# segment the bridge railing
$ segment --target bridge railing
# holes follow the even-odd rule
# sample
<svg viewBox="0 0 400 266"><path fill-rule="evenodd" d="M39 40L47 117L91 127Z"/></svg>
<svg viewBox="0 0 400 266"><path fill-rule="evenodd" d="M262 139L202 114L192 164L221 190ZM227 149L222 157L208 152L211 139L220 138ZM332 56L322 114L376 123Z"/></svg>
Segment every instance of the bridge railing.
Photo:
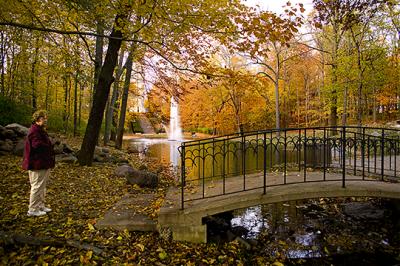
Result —
<svg viewBox="0 0 400 266"><path fill-rule="evenodd" d="M193 141L183 142L179 149L181 157L181 205L183 210L186 202L256 189L262 189L265 194L268 186L282 185L306 182L318 182L341 181L344 188L347 181L356 180L383 180L387 178L397 178L400 159L400 130L384 128L358 127L328 127L294 128L247 132ZM322 172L317 179L311 173L316 171Z"/></svg>

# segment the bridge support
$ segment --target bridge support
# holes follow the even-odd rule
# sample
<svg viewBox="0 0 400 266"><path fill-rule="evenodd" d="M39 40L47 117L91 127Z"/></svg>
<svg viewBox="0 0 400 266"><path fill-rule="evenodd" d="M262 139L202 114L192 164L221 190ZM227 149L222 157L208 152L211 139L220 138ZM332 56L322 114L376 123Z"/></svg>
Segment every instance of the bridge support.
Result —
<svg viewBox="0 0 400 266"><path fill-rule="evenodd" d="M159 212L158 221L158 230L161 236L166 233L175 240L180 241L185 241L195 243L207 243L207 225L203 224L202 219L204 216L204 212L192 212L190 208L181 210L179 203L180 203L179 196L180 191L176 188L170 188L167 194L163 205Z"/></svg>
<svg viewBox="0 0 400 266"><path fill-rule="evenodd" d="M202 224L202 217L195 214L193 215L186 213L182 210L175 206L172 205L168 206L163 206L160 211L158 219L158 231L164 238L166 233L168 237L172 237L173 240L181 241L185 241L195 243L207 243L207 225Z"/></svg>
<svg viewBox="0 0 400 266"><path fill-rule="evenodd" d="M196 243L206 243L207 241L207 230L206 225L188 225L184 226L175 226L172 230L172 236L174 240L180 241L184 241Z"/></svg>

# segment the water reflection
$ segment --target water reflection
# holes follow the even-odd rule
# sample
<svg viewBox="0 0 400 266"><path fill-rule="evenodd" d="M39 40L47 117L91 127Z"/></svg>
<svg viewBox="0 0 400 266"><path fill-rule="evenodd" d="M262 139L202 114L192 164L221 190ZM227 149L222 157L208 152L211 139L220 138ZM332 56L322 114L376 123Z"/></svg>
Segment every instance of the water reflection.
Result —
<svg viewBox="0 0 400 266"><path fill-rule="evenodd" d="M171 164L174 168L177 168L179 166L179 162L180 154L178 150L178 149L180 145L180 141L169 141L170 151L170 157L169 157Z"/></svg>
<svg viewBox="0 0 400 266"><path fill-rule="evenodd" d="M399 211L396 206L400 206L400 201L384 199L347 198L349 199L322 199L295 201L263 205L233 211L232 227L244 227L247 234L240 236L248 240L256 240L259 246L265 244L266 250L273 253L279 251L271 249L268 245L274 245L283 248L287 259L306 259L327 258L342 255L351 256L359 252L366 252L372 254L381 249L397 248L398 240ZM392 260L398 258L392 256L384 255Z"/></svg>
<svg viewBox="0 0 400 266"><path fill-rule="evenodd" d="M147 157L157 158L161 163L170 165L176 168L180 165L180 154L177 148L181 145L181 141L173 141L165 139L154 139L138 138L129 140L127 144L129 147L129 149L136 151L139 155L143 159Z"/></svg>
<svg viewBox="0 0 400 266"><path fill-rule="evenodd" d="M248 229L248 234L246 236L247 238L251 238L255 239L262 231L262 230L269 229L269 226L266 217L263 217L261 206L254 206L256 207L251 207L244 210L244 211L241 215L234 217L231 221L232 228L233 227L238 226L242 226Z"/></svg>

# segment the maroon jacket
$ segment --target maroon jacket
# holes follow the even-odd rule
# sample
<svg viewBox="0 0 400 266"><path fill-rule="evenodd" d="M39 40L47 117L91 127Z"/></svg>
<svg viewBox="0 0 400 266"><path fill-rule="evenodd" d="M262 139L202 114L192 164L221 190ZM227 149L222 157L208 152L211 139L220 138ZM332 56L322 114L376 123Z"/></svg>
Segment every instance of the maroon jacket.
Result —
<svg viewBox="0 0 400 266"><path fill-rule="evenodd" d="M32 124L30 128L27 136L25 142L24 156L22 164L22 168L26 170L37 170L53 168L55 165L55 157L54 153L53 146L46 131L40 126L36 124Z"/></svg>

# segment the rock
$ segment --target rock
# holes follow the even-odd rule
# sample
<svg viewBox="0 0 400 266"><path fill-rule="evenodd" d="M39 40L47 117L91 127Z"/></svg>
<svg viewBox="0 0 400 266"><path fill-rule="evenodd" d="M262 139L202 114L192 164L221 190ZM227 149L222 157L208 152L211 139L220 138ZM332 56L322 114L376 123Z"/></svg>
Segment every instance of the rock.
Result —
<svg viewBox="0 0 400 266"><path fill-rule="evenodd" d="M26 127L16 123L13 123L8 125L4 128L8 129L13 130L17 135L23 137L21 136L26 136L28 133L29 129Z"/></svg>
<svg viewBox="0 0 400 266"><path fill-rule="evenodd" d="M257 246L258 245L258 241L255 239L247 239L247 242L252 246Z"/></svg>
<svg viewBox="0 0 400 266"><path fill-rule="evenodd" d="M94 162L104 162L104 160L100 155L96 154L94 154L93 159Z"/></svg>
<svg viewBox="0 0 400 266"><path fill-rule="evenodd" d="M350 202L352 203L348 203L344 204L344 213L347 215L357 219L367 219L371 220L382 219L384 216L384 210L380 209L369 202Z"/></svg>
<svg viewBox="0 0 400 266"><path fill-rule="evenodd" d="M247 249L251 249L251 245L244 239L241 237L236 237L235 240L236 241Z"/></svg>
<svg viewBox="0 0 400 266"><path fill-rule="evenodd" d="M60 145L61 143L60 139L56 137L53 137L49 135L50 140L53 145Z"/></svg>
<svg viewBox="0 0 400 266"><path fill-rule="evenodd" d="M48 134L50 138L55 138L53 139L57 138L57 134L53 132L48 132Z"/></svg>
<svg viewBox="0 0 400 266"><path fill-rule="evenodd" d="M231 230L235 235L240 236L244 236L248 234L249 230L246 228L242 226L234 226L236 227L232 227Z"/></svg>
<svg viewBox="0 0 400 266"><path fill-rule="evenodd" d="M230 242L234 240L234 239L238 236L229 230L226 232L227 241Z"/></svg>
<svg viewBox="0 0 400 266"><path fill-rule="evenodd" d="M24 152L25 144L25 139L19 139L13 150L13 154L19 156L23 156Z"/></svg>
<svg viewBox="0 0 400 266"><path fill-rule="evenodd" d="M110 161L109 149L108 148L96 146L95 149L94 155L94 159L99 162L103 162ZM103 158L100 158L101 157Z"/></svg>
<svg viewBox="0 0 400 266"><path fill-rule="evenodd" d="M115 175L121 177L127 177L129 175L134 173L134 169L129 165L126 164L119 166L115 169Z"/></svg>
<svg viewBox="0 0 400 266"><path fill-rule="evenodd" d="M95 146L95 154L98 154L103 153L102 148L103 147Z"/></svg>
<svg viewBox="0 0 400 266"><path fill-rule="evenodd" d="M64 143L63 146L63 152L66 153L72 153L73 151L73 149L71 147Z"/></svg>
<svg viewBox="0 0 400 266"><path fill-rule="evenodd" d="M144 164L140 165L138 169L141 171L149 170L147 169L149 168L145 165Z"/></svg>
<svg viewBox="0 0 400 266"><path fill-rule="evenodd" d="M104 163L106 162L118 164L127 164L130 162L127 159L118 157L118 156L113 155L109 154L103 154L99 155L95 155L97 162L101 162Z"/></svg>
<svg viewBox="0 0 400 266"><path fill-rule="evenodd" d="M13 130L9 129L5 129L3 132L3 138L6 139L14 139L18 136L17 135Z"/></svg>
<svg viewBox="0 0 400 266"><path fill-rule="evenodd" d="M141 187L148 187L153 188L157 187L158 183L158 176L155 174L151 172L145 171L141 171L134 169L133 168L133 172L129 173L126 177L128 182L131 184L136 184L140 186Z"/></svg>
<svg viewBox="0 0 400 266"><path fill-rule="evenodd" d="M57 162L69 163L73 163L77 162L77 158L74 156L70 154L59 154L55 156L56 163Z"/></svg>
<svg viewBox="0 0 400 266"><path fill-rule="evenodd" d="M138 146L134 145L130 145L127 149L127 152L130 153L136 154L141 152Z"/></svg>
<svg viewBox="0 0 400 266"><path fill-rule="evenodd" d="M98 155L106 153L110 153L110 149L106 148L107 147L102 147L96 146L94 152L95 153L100 154ZM104 156L103 154L102 156Z"/></svg>
<svg viewBox="0 0 400 266"><path fill-rule="evenodd" d="M1 151L10 152L14 149L14 146L12 141L8 139L4 140L0 140L0 149Z"/></svg>
<svg viewBox="0 0 400 266"><path fill-rule="evenodd" d="M103 153L99 155L98 154L96 158L98 162L104 163L109 162L113 162L114 160L114 158L109 154L105 154Z"/></svg>
<svg viewBox="0 0 400 266"><path fill-rule="evenodd" d="M59 145L54 145L54 152L56 155L61 154L63 154L63 145L61 144L57 144Z"/></svg>
<svg viewBox="0 0 400 266"><path fill-rule="evenodd" d="M6 128L0 125L0 139L4 138L4 132L6 129Z"/></svg>
<svg viewBox="0 0 400 266"><path fill-rule="evenodd" d="M116 164L126 164L130 162L125 158L115 157L114 157L109 158L111 159L110 161Z"/></svg>

